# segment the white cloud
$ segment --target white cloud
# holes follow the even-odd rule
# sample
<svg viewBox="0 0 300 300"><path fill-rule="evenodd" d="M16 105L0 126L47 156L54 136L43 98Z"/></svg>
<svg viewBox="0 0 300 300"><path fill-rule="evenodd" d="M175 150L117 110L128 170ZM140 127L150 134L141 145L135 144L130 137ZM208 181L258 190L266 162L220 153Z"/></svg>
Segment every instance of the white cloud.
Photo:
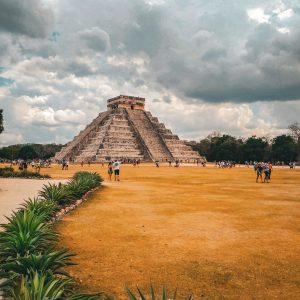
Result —
<svg viewBox="0 0 300 300"><path fill-rule="evenodd" d="M277 17L281 20L287 19L292 17L294 14L294 13L293 9L289 8L291 9L286 9L277 11ZM273 11L276 12L276 11L277 10Z"/></svg>
<svg viewBox="0 0 300 300"><path fill-rule="evenodd" d="M24 138L23 138L22 134L18 133L14 131L6 131L1 134L0 145L0 147L3 147L9 145L15 144L19 144L24 142Z"/></svg>
<svg viewBox="0 0 300 300"><path fill-rule="evenodd" d="M269 23L270 15L265 14L263 8L255 8L251 9L248 9L247 12L249 19L253 20L259 23Z"/></svg>

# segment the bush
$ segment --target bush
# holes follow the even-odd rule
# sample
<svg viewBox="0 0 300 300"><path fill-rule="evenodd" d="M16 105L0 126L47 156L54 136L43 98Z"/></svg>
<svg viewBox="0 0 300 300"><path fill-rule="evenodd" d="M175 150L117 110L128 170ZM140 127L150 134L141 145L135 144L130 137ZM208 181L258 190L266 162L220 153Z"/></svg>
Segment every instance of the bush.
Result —
<svg viewBox="0 0 300 300"><path fill-rule="evenodd" d="M46 276L46 275L36 272L27 278L24 276L22 276L20 283L16 286L10 290L13 299L24 300L36 300L49 299L53 300L58 299L65 299L61 297L69 290L69 286L72 282L71 279L63 279L50 276Z"/></svg>
<svg viewBox="0 0 300 300"><path fill-rule="evenodd" d="M100 186L103 181L102 177L97 173L95 172L90 172L80 171L82 172L78 172L73 176L73 180L86 180L89 182L90 186L91 189L96 187Z"/></svg>
<svg viewBox="0 0 300 300"><path fill-rule="evenodd" d="M36 215L43 215L46 221L50 220L53 214L58 210L58 206L55 202L51 200L47 200L39 198L35 197L37 198L28 198L28 200L22 205L23 209L32 212Z"/></svg>
<svg viewBox="0 0 300 300"><path fill-rule="evenodd" d="M37 272L50 275L58 275L65 276L69 277L69 274L63 269L64 267L74 265L71 261L71 257L75 255L64 249L55 251L53 250L47 250L43 253L34 253L29 255L17 257L17 258L11 261L6 262L2 264L1 269L7 274L16 274L20 275L29 276L33 273Z"/></svg>
<svg viewBox="0 0 300 300"><path fill-rule="evenodd" d="M72 196L68 191L65 186L66 185L60 184L62 183L56 184L49 183L46 185L44 185L42 191L39 192L39 197L40 197L45 201L50 201L57 204L57 205L64 206L71 203L72 201Z"/></svg>
<svg viewBox="0 0 300 300"><path fill-rule="evenodd" d="M28 171L27 170L19 171L13 171L15 170L11 167L3 167L5 168L0 168L0 177L8 178L12 177L19 178L29 178L44 179L51 178L49 175L45 174L46 175L41 175L40 173Z"/></svg>
<svg viewBox="0 0 300 300"><path fill-rule="evenodd" d="M62 206L71 203L73 200L81 198L85 193L95 187L100 185L102 180L98 174L94 173L83 172L80 174L76 174L72 180L66 184L52 184L44 185L43 190L39 194L39 198L29 198L24 204L19 211L13 213L8 219L8 223L0 226L0 276L2 280L0 286L9 298L15 299L26 300L57 299L82 300L97 300L99 295L78 294L74 293L74 283L67 272L65 271L65 267L72 265L71 258L74 254L65 249L59 250L53 250L57 247L58 235L53 229L53 226L49 222L55 212ZM2 168L2 174L6 172L12 172L11 168Z"/></svg>
<svg viewBox="0 0 300 300"><path fill-rule="evenodd" d="M157 299L168 300L176 300L177 298L177 291L176 289L172 296L170 296L167 291L165 287L163 287L161 296L156 295L155 291L152 285L150 287L150 295L149 299L153 300ZM135 295L130 289L126 288L127 293L130 300L145 300L147 299L144 293L137 287L137 289L138 295ZM193 300L193 296L191 295L190 295L185 298L188 300Z"/></svg>
<svg viewBox="0 0 300 300"><path fill-rule="evenodd" d="M84 172L77 172L73 177L67 184L50 184L44 185L42 191L40 191L39 196L44 200L51 201L55 203L60 206L64 206L68 205L81 198L87 192L101 185L101 183L103 180L100 175L96 173Z"/></svg>
<svg viewBox="0 0 300 300"><path fill-rule="evenodd" d="M51 244L56 241L58 237L57 234L52 231L50 224L45 223L45 217L42 215L37 215L30 211L25 210L21 210L13 214L12 218L8 218L9 223L0 226L5 230L0 232L0 262L6 260L13 260L20 256L28 255L48 249Z"/></svg>

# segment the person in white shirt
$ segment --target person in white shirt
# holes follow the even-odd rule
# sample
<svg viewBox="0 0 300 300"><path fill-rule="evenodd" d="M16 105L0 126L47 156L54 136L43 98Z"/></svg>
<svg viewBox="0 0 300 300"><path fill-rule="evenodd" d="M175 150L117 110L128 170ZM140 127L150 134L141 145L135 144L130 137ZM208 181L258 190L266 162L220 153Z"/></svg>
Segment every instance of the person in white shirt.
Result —
<svg viewBox="0 0 300 300"><path fill-rule="evenodd" d="M113 164L113 168L115 181L120 181L120 168L121 162L117 161L116 160Z"/></svg>

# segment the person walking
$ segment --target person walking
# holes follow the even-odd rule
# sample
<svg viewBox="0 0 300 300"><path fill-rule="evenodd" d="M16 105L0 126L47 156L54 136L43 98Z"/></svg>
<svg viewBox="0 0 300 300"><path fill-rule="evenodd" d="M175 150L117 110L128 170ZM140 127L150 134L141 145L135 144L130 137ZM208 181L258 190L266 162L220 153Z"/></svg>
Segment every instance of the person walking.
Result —
<svg viewBox="0 0 300 300"><path fill-rule="evenodd" d="M271 179L271 175L273 168L272 163L270 162L268 163L269 171L269 182Z"/></svg>
<svg viewBox="0 0 300 300"><path fill-rule="evenodd" d="M114 177L115 181L120 181L120 167L121 163L119 161L115 161L113 164Z"/></svg>
<svg viewBox="0 0 300 300"><path fill-rule="evenodd" d="M258 183L258 178L260 178L262 184L263 180L262 175L263 171L263 167L262 163L258 163L256 167L256 172L257 176L256 179L256 183Z"/></svg>
<svg viewBox="0 0 300 300"><path fill-rule="evenodd" d="M265 177L264 178L264 182L269 183L270 177L270 172L269 165L270 164L266 163L264 165L263 171L264 170Z"/></svg>
<svg viewBox="0 0 300 300"><path fill-rule="evenodd" d="M108 175L110 182L112 180L113 168L112 162L109 162L108 165Z"/></svg>

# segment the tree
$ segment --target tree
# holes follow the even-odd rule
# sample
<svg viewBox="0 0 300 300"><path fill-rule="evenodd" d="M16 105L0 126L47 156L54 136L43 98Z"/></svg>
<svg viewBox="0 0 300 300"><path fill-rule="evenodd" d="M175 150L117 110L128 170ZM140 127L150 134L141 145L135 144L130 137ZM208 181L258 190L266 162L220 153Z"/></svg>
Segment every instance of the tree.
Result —
<svg viewBox="0 0 300 300"><path fill-rule="evenodd" d="M241 157L242 155L242 160L247 161L263 161L267 159L268 149L269 146L267 141L263 138L259 138L255 136L251 136L253 137L248 138L244 144L242 146L242 151Z"/></svg>
<svg viewBox="0 0 300 300"><path fill-rule="evenodd" d="M271 155L273 160L278 161L283 161L286 163L293 161L295 161L297 157L297 145L293 138L291 136L287 135L281 135L274 138L273 141Z"/></svg>
<svg viewBox="0 0 300 300"><path fill-rule="evenodd" d="M288 127L291 132L291 135L294 139L297 144L297 160L300 161L300 124L297 122L295 122Z"/></svg>
<svg viewBox="0 0 300 300"><path fill-rule="evenodd" d="M229 135L224 135L220 137L218 136L212 137L211 142L210 152L208 158L211 161L229 160L234 161L238 161L240 160L239 153L239 148L241 144L241 141L236 139L236 138Z"/></svg>
<svg viewBox="0 0 300 300"><path fill-rule="evenodd" d="M193 150L198 152L200 155L205 157L208 158L210 153L211 141L207 138L200 140L200 142L195 144L191 145Z"/></svg>
<svg viewBox="0 0 300 300"><path fill-rule="evenodd" d="M0 109L0 135L1 133L4 129L3 124L3 111L4 110Z"/></svg>
<svg viewBox="0 0 300 300"><path fill-rule="evenodd" d="M298 142L300 139L300 124L297 122L296 122L292 124L287 128L291 131L291 134L295 141Z"/></svg>
<svg viewBox="0 0 300 300"><path fill-rule="evenodd" d="M14 159L21 158L20 155L20 150L25 146L31 146L34 150L36 154L35 158L42 159L47 159L54 156L56 152L60 151L62 147L62 145L50 144L44 144L46 145L38 144L21 144L17 145L13 145L1 148L0 149L0 158L5 159ZM21 155L23 156L22 152Z"/></svg>
<svg viewBox="0 0 300 300"><path fill-rule="evenodd" d="M33 159L38 157L37 153L36 152L32 146L30 145L26 145L24 146L20 149L19 154L18 153L19 158L24 159Z"/></svg>

